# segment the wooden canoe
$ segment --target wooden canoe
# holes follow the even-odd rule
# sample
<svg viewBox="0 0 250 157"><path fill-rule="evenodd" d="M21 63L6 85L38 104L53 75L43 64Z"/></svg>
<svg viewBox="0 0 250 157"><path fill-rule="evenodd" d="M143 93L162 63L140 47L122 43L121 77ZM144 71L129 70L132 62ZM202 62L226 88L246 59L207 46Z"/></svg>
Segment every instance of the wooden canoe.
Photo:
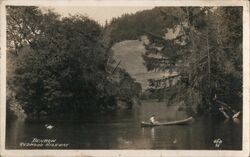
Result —
<svg viewBox="0 0 250 157"><path fill-rule="evenodd" d="M149 127L160 126L175 125L184 125L192 123L194 119L193 117L189 117L189 118L182 120L167 122L160 123L160 122L153 124L149 122L141 122L141 127Z"/></svg>

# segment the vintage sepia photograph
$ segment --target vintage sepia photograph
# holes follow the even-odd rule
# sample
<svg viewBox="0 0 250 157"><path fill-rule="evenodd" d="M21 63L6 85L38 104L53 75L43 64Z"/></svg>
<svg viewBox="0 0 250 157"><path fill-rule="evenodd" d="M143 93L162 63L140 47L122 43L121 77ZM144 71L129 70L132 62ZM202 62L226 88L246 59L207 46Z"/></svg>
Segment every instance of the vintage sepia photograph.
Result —
<svg viewBox="0 0 250 157"><path fill-rule="evenodd" d="M244 97L250 94L244 94L243 87L250 88L243 78L250 74L243 73L244 66L243 61L246 56L249 65L249 56L244 54L245 44L243 21L245 5L196 5L170 6L162 4L142 5L81 5L24 5L7 3L3 6L4 10L5 48L1 53L5 53L5 97L1 100L4 118L1 147L6 151L19 150L143 150L155 150L159 151L170 150L204 150L213 152L230 151L240 152L244 150L244 144L248 145L249 141L244 138L244 128L249 130L249 117L248 113L249 107L243 107L249 104Z"/></svg>

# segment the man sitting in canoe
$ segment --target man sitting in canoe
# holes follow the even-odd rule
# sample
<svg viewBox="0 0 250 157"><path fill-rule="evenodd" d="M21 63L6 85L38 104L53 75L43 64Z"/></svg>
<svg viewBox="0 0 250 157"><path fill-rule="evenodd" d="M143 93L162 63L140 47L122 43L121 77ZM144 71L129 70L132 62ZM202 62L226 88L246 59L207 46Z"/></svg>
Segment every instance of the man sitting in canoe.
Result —
<svg viewBox="0 0 250 157"><path fill-rule="evenodd" d="M153 124L157 124L158 123L155 119L155 115L152 115L150 118L150 123Z"/></svg>
<svg viewBox="0 0 250 157"><path fill-rule="evenodd" d="M153 115L152 115L149 120L151 122L146 122L142 121L141 123L141 127L148 127L161 126L174 125L178 125L191 124L194 120L194 118L193 117L185 118L187 119L173 121L161 122L161 123L155 120L155 116Z"/></svg>

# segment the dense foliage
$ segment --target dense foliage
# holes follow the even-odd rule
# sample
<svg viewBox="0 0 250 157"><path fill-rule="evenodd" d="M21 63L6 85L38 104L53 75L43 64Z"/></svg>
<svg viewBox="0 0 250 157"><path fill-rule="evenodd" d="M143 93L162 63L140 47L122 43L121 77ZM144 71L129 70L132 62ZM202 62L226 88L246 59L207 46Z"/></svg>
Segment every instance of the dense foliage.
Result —
<svg viewBox="0 0 250 157"><path fill-rule="evenodd" d="M179 30L175 39L168 39L163 36L148 32L148 36L150 43L146 45L147 52L143 57L148 70L165 71L169 72L169 76L162 79L150 80L151 92L167 93L169 103L184 101L186 105L191 106L196 109L203 111L211 107L213 98L216 94L219 99L238 109L241 109L242 99L242 7L221 7L216 8L202 7L164 8L158 8L162 13L162 18L168 19L164 24L170 29ZM170 24L168 21L175 21Z"/></svg>
<svg viewBox="0 0 250 157"><path fill-rule="evenodd" d="M129 94L129 90L133 90L137 94L141 90L132 78L124 71L120 70L111 72L114 67L114 61L111 62L112 58L109 48L103 41L103 28L96 22L84 16L73 16L62 18L58 15L50 11L43 13L36 7L7 7L8 14L7 17L7 32L8 52L7 57L8 67L8 106L12 103L18 103L29 117L43 115L71 113L75 114L103 112L117 109L117 101L122 98L126 98L128 102L137 96ZM112 75L119 75L118 79L114 80Z"/></svg>
<svg viewBox="0 0 250 157"><path fill-rule="evenodd" d="M138 12L135 14L125 14L120 17L116 18L113 18L109 25L108 26L112 28L112 30L110 34L110 38L111 38L113 42L117 42L125 40L133 40L138 39L141 35L145 35L145 32L152 32L163 35L166 30L166 28L164 24L164 20L161 18L159 10L154 9L152 10L146 10Z"/></svg>

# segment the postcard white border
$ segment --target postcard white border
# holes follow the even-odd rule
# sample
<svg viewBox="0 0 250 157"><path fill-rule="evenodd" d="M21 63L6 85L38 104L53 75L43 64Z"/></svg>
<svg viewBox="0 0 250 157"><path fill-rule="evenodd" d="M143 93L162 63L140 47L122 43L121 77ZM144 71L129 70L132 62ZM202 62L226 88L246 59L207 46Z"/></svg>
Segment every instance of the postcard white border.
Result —
<svg viewBox="0 0 250 157"><path fill-rule="evenodd" d="M17 0L13 1L9 0L10 1L2 1L1 6L1 52L0 54L1 58L0 77L1 75L0 84L0 93L1 131L0 156L16 156L14 157L23 156L27 157L42 156L101 156L99 157L107 156L111 157L122 156L152 157L154 156L158 157L163 156L183 156L187 157L192 156L200 157L202 156L207 157L216 156L220 157L224 156L237 157L242 157L249 156L249 121L250 117L249 112L249 96L250 92L249 87L249 69L250 65L249 48L249 2L246 0L218 0L214 1L204 0L160 0L153 1L149 0L133 1L134 0L108 1L103 1L99 0L91 1L77 1L47 0L42 1L36 0ZM5 6L7 5L18 5L29 6L33 5L38 6L243 6L243 112L243 138L242 151L228 151L222 150L218 151L214 150L5 150L5 138L6 104L5 106L6 98L6 29L6 21Z"/></svg>

